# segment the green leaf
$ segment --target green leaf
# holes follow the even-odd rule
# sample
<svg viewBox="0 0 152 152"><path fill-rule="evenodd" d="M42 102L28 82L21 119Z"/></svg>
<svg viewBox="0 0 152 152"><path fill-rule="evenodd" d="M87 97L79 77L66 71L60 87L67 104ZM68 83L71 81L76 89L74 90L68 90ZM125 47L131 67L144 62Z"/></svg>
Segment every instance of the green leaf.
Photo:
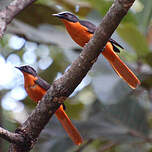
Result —
<svg viewBox="0 0 152 152"><path fill-rule="evenodd" d="M145 57L144 59L146 63L150 65L152 68L152 52L149 52Z"/></svg>
<svg viewBox="0 0 152 152"><path fill-rule="evenodd" d="M67 115L68 115L72 118L76 119L80 119L83 108L84 110L84 105L82 103L78 103L78 102L75 104L70 104L70 101L66 102L65 101L66 111Z"/></svg>
<svg viewBox="0 0 152 152"><path fill-rule="evenodd" d="M102 15L105 15L108 10L112 4L112 1L100 0L96 0L96 2L93 1L95 0L86 0L91 3L93 7L97 9Z"/></svg>
<svg viewBox="0 0 152 152"><path fill-rule="evenodd" d="M77 12L78 17L79 15L84 16L85 16L91 11L92 7L90 4L84 1L72 0L53 0L57 3L55 4L62 6L64 9L69 11L75 13ZM77 5L78 7L78 11L76 9Z"/></svg>
<svg viewBox="0 0 152 152"><path fill-rule="evenodd" d="M136 144L136 146L132 144L125 144L121 145L118 147L116 152L118 151L121 152L148 152L147 149L148 151L149 147L148 145L139 143L140 144Z"/></svg>
<svg viewBox="0 0 152 152"><path fill-rule="evenodd" d="M102 16L104 16L107 12L111 6L113 2L112 0L96 0L96 2L93 1L95 0L85 0L89 2L90 2L95 9L99 11ZM125 23L130 23L137 24L137 22L135 16L134 17L133 13L129 12L128 13L124 18L122 22Z"/></svg>
<svg viewBox="0 0 152 152"><path fill-rule="evenodd" d="M121 50L119 56L121 56L123 60L125 58L127 62L133 62L138 60L136 59L138 59L136 54L129 52L126 50Z"/></svg>
<svg viewBox="0 0 152 152"><path fill-rule="evenodd" d="M92 111L89 118L91 118L85 123L87 124L82 124L89 130L88 133L91 137L99 138L100 137L104 137L107 139L125 143L126 142L135 142L143 140L144 139L139 136L133 135L131 132L139 133L137 134L140 135L147 137L149 132L149 128L146 116L146 113L144 109L139 104L137 100L134 96L124 96L118 103L110 105L103 105L96 102L92 107ZM90 125L93 124L92 126Z"/></svg>
<svg viewBox="0 0 152 152"><path fill-rule="evenodd" d="M29 7L25 9L15 17L20 20L33 26L38 27L40 23L41 24L51 24L55 25L57 24L61 24L60 20L59 20L51 15L52 14L57 13L56 9L52 6L50 6L39 4L33 3L35 4L30 5Z"/></svg>
<svg viewBox="0 0 152 152"><path fill-rule="evenodd" d="M142 75L143 79L141 86L142 84L142 88L143 87L149 90L152 88L152 74L144 74Z"/></svg>
<svg viewBox="0 0 152 152"><path fill-rule="evenodd" d="M137 15L137 17L139 24L141 30L146 34L148 26L152 17L152 1L150 0L148 0L144 1L146 0L142 0L142 2L144 6L144 8L142 12Z"/></svg>
<svg viewBox="0 0 152 152"><path fill-rule="evenodd" d="M137 28L135 25L131 24L122 24L118 27L117 31L119 34L125 41L126 42L132 47L139 57L142 57L149 53L150 51L147 44L145 37Z"/></svg>

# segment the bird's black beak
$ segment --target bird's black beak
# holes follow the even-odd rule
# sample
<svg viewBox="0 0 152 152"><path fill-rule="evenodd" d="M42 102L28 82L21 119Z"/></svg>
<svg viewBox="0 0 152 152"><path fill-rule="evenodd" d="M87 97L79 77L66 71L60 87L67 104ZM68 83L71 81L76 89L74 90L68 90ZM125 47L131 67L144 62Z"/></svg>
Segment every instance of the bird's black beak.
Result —
<svg viewBox="0 0 152 152"><path fill-rule="evenodd" d="M22 68L20 67L14 67L20 70L21 72L22 70Z"/></svg>
<svg viewBox="0 0 152 152"><path fill-rule="evenodd" d="M63 18L64 17L60 14L53 14L51 15L59 18Z"/></svg>
<svg viewBox="0 0 152 152"><path fill-rule="evenodd" d="M16 68L20 70L20 67L14 67Z"/></svg>

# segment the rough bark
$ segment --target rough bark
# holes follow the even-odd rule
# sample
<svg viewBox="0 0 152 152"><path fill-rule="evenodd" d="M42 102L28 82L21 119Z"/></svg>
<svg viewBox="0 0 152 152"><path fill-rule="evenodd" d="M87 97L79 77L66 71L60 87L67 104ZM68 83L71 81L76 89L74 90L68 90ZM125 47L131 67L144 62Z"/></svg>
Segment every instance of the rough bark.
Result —
<svg viewBox="0 0 152 152"><path fill-rule="evenodd" d="M5 31L7 26L13 19L16 15L26 7L35 1L37 0L13 0L9 5L2 10L0 12L0 37L1 39Z"/></svg>
<svg viewBox="0 0 152 152"><path fill-rule="evenodd" d="M21 144L22 143L23 145L24 141L24 138L19 134L10 132L7 130L1 127L0 128L0 137L12 143Z"/></svg>

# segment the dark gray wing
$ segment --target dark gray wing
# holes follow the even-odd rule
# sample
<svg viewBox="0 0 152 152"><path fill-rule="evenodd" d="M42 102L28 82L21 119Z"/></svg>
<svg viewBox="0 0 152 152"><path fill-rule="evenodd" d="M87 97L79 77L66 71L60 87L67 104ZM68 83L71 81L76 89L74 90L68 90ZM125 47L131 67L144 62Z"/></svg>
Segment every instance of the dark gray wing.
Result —
<svg viewBox="0 0 152 152"><path fill-rule="evenodd" d="M115 52L118 52L119 54L120 50L116 46L117 46L123 49L125 49L121 45L111 38L109 40L112 44L113 45L113 48ZM115 45L117 45L115 46Z"/></svg>
<svg viewBox="0 0 152 152"><path fill-rule="evenodd" d="M37 84L43 88L43 89L48 90L50 88L50 84L46 82L46 81L39 77L38 78L35 82Z"/></svg>
<svg viewBox="0 0 152 152"><path fill-rule="evenodd" d="M120 47L120 48L124 49L123 46L122 46L117 42L111 38L109 40L112 44L116 44L115 45Z"/></svg>
<svg viewBox="0 0 152 152"><path fill-rule="evenodd" d="M83 20L79 20L80 24L88 28L88 32L92 33L93 34L95 32L96 28L96 26L90 22L88 21Z"/></svg>
<svg viewBox="0 0 152 152"><path fill-rule="evenodd" d="M35 81L36 83L37 84L43 88L43 89L48 90L50 88L50 84L44 80L40 77L37 77L39 78ZM64 103L62 103L64 111L65 109L66 111L66 107Z"/></svg>
<svg viewBox="0 0 152 152"><path fill-rule="evenodd" d="M96 29L96 26L90 22L88 21L82 20L79 21L81 25L82 25L88 28L88 32L89 32L93 34L95 32ZM120 48L125 49L118 43L114 40L112 38L109 39L110 42L112 43L113 46L113 48L115 52L118 52L119 54L120 50L116 46L119 46ZM117 45L115 46L115 45Z"/></svg>
<svg viewBox="0 0 152 152"><path fill-rule="evenodd" d="M110 37L109 41L117 46L118 46L123 49L124 49L121 45L111 38Z"/></svg>

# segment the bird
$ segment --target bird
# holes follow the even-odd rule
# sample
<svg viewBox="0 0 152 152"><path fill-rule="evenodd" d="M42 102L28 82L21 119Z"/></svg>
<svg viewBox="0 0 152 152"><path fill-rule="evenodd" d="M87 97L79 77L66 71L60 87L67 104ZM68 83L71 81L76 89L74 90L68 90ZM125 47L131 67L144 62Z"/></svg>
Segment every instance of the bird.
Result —
<svg viewBox="0 0 152 152"><path fill-rule="evenodd" d="M38 103L38 101L40 101L50 87L50 84L40 77L38 75L34 68L28 65L24 65L26 66L15 67L18 69L23 73L24 79L24 86L26 91L28 95L34 102ZM70 119L68 117L64 110L64 107L62 103L60 106L55 113L55 114L58 119L69 136L73 142L77 145L79 145L83 143L83 140L79 132L72 123Z"/></svg>
<svg viewBox="0 0 152 152"><path fill-rule="evenodd" d="M66 29L71 37L79 46L84 47L87 42L91 39L96 29L96 26L92 23L89 21L84 20L80 20L77 16L71 13L72 12L64 12L59 13L55 14L51 14L54 16L59 18L64 24L66 28ZM124 49L120 44L111 38L110 38L106 44L104 48L105 49L101 51L102 55L106 58L111 65L115 71L123 80L127 82L127 83L132 89L136 89L140 84L140 81L136 76L129 68L120 58L116 53L118 53L120 52L119 48Z"/></svg>

